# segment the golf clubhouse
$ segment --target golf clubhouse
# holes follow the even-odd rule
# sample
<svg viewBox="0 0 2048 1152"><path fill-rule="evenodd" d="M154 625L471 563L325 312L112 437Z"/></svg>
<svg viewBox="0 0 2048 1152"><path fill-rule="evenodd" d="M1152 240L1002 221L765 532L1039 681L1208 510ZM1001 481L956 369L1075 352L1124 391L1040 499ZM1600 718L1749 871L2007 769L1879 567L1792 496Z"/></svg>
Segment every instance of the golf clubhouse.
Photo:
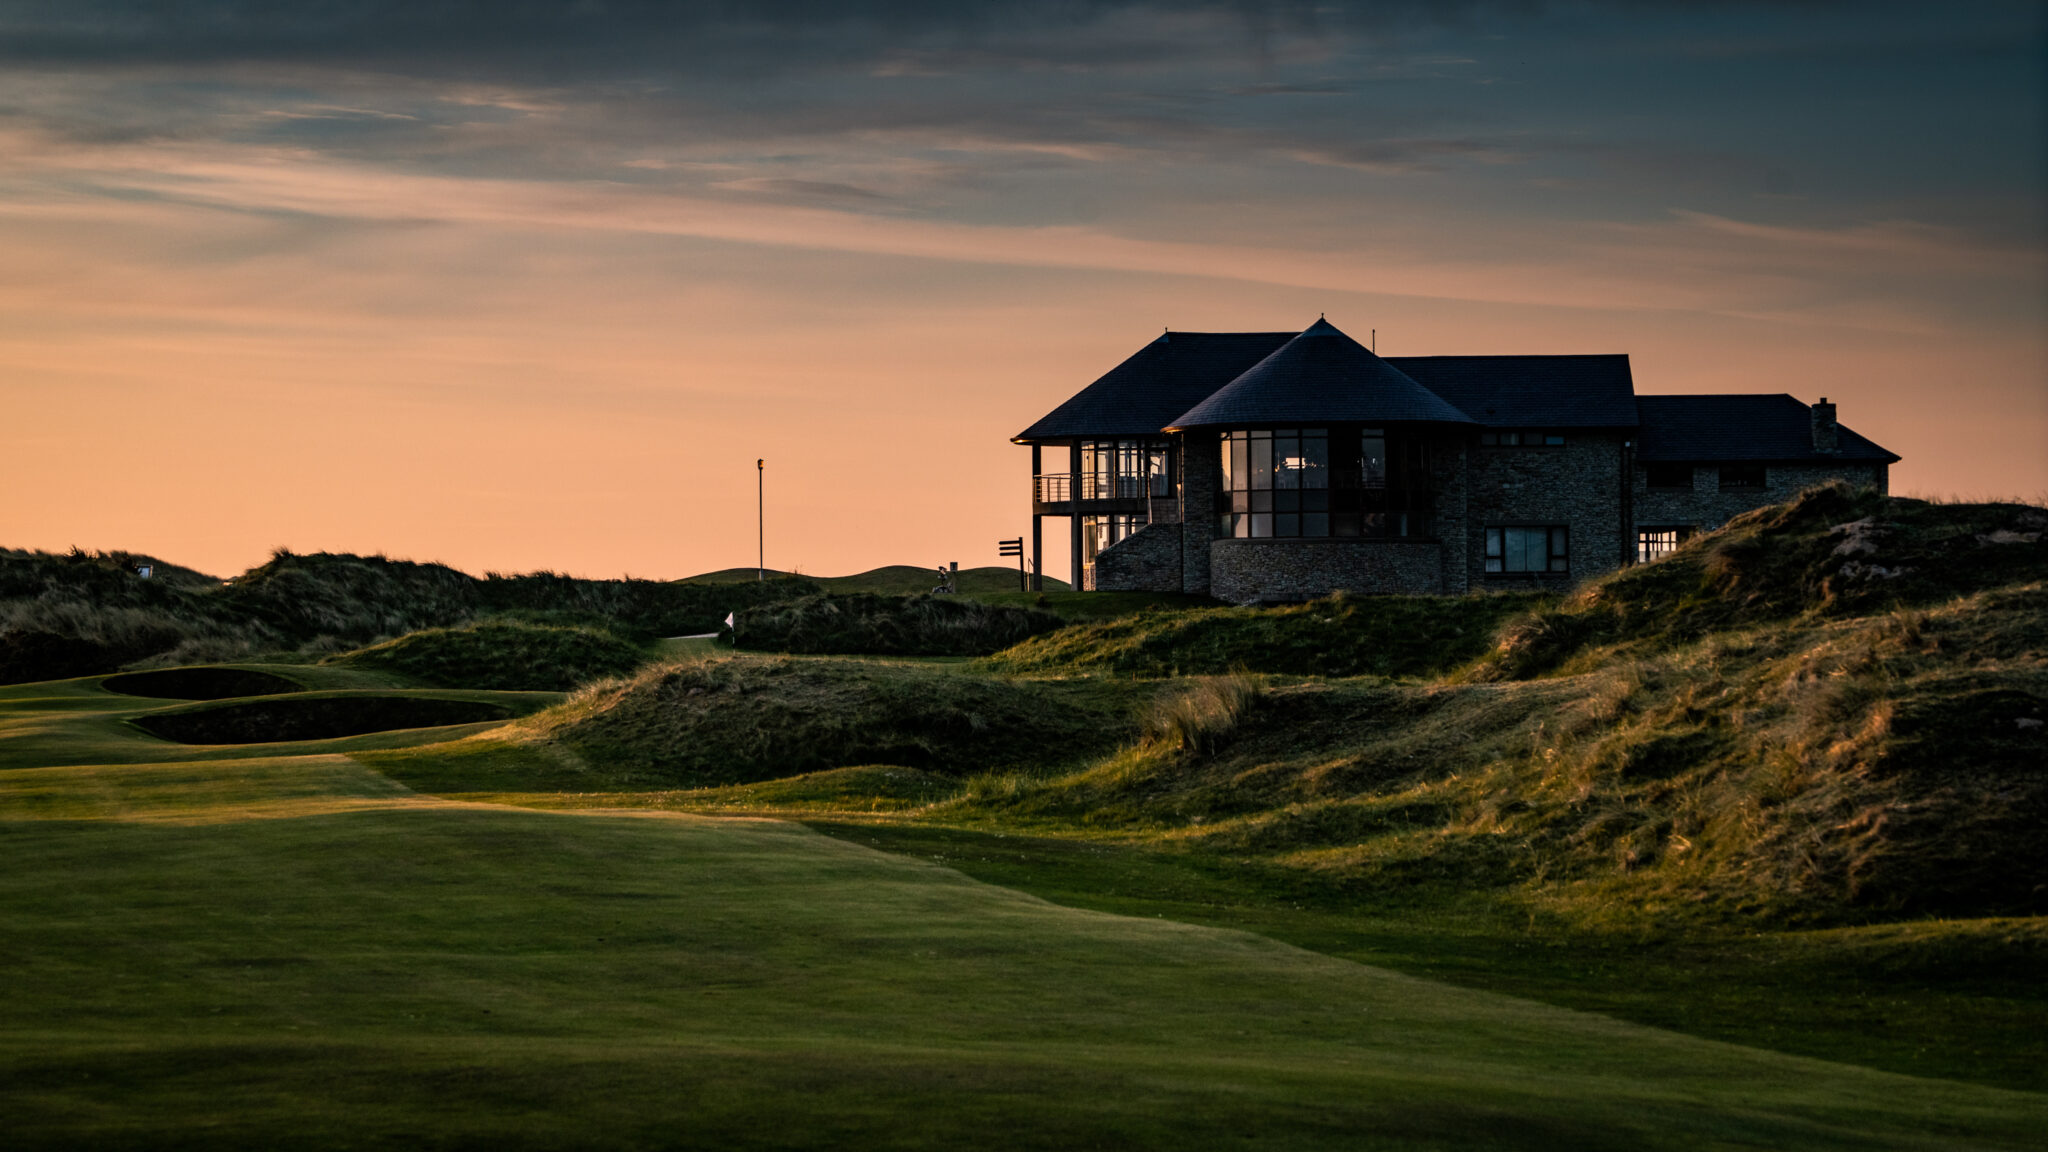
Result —
<svg viewBox="0 0 2048 1152"><path fill-rule="evenodd" d="M1298 601L1331 593L1459 593L1497 587L1561 589L1619 566L1658 559L1697 532L1831 478L1884 491L1895 455L1841 425L1825 397L1811 406L1785 394L1636 395L1627 355L1381 357L1321 319L1298 333L1165 333L1013 438L1032 449L1032 554L1040 559L1046 518L1067 519L1075 589L1193 591L1237 603Z"/></svg>

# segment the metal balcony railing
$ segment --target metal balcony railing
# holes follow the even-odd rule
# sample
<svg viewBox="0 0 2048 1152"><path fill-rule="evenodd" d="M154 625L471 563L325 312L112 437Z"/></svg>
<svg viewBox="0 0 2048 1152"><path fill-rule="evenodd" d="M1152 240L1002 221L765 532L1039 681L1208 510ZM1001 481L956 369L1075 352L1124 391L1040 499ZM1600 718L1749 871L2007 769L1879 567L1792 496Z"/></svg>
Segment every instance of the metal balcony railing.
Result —
<svg viewBox="0 0 2048 1152"><path fill-rule="evenodd" d="M1080 500L1141 499L1171 496L1170 488L1161 479L1145 476L1105 476L1084 472L1079 477ZM1034 500L1039 503L1064 503L1072 499L1074 475L1068 473L1037 474L1033 479Z"/></svg>

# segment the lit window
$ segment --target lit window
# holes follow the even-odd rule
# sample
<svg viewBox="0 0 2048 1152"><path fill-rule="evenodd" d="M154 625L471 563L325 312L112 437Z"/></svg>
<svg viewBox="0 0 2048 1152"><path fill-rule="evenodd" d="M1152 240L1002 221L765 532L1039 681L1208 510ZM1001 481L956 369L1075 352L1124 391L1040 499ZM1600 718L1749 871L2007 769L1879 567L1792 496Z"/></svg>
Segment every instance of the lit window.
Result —
<svg viewBox="0 0 2048 1152"><path fill-rule="evenodd" d="M1140 514L1113 514L1104 516L1086 516L1082 518L1083 567L1093 569L1097 554L1144 528L1148 523L1148 517Z"/></svg>
<svg viewBox="0 0 2048 1152"><path fill-rule="evenodd" d="M1639 529L1637 536L1637 563L1649 563L1663 558L1676 551L1693 533L1692 526L1670 526L1666 527L1647 527Z"/></svg>
<svg viewBox="0 0 2048 1152"><path fill-rule="evenodd" d="M1569 572L1568 529L1562 526L1531 526L1527 527L1495 527L1485 529L1484 571L1489 573Z"/></svg>

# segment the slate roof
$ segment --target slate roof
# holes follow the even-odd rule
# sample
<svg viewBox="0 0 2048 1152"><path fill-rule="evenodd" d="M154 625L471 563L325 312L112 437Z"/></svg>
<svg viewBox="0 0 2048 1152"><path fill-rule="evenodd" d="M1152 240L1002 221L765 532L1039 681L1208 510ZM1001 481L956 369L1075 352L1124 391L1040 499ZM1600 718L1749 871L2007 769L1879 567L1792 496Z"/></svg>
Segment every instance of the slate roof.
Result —
<svg viewBox="0 0 2048 1152"><path fill-rule="evenodd" d="M1385 424L1415 422L1475 424L1470 417L1321 318L1317 322L1167 425L1169 432L1198 427L1241 427L1342 423Z"/></svg>
<svg viewBox="0 0 2048 1152"><path fill-rule="evenodd" d="M1648 462L1777 461L1897 461L1901 458L1842 425L1837 455L1824 456L1812 451L1809 406L1786 394L1635 395L1627 355L1376 357L1323 320L1304 333L1170 333L1155 340L1012 439L1021 443L1116 437L1150 437L1170 428L1432 420L1506 428L1639 428L1639 459Z"/></svg>
<svg viewBox="0 0 2048 1152"><path fill-rule="evenodd" d="M1021 443L1080 438L1157 436L1170 421L1212 394L1296 336L1291 332L1247 333L1208 333L1170 332L1153 341L1012 439Z"/></svg>
<svg viewBox="0 0 2048 1152"><path fill-rule="evenodd" d="M1813 451L1809 406L1786 394L1708 394L1704 395L1646 395L1635 398L1641 421L1639 458L1646 462L1706 462L1731 461L1815 462L1846 461L1897 462L1901 458L1841 425L1838 432L1839 453L1824 455Z"/></svg>
<svg viewBox="0 0 2048 1152"><path fill-rule="evenodd" d="M1624 354L1598 355L1387 357L1386 361L1486 427L1542 429L1587 428L1631 428L1639 422L1629 358Z"/></svg>

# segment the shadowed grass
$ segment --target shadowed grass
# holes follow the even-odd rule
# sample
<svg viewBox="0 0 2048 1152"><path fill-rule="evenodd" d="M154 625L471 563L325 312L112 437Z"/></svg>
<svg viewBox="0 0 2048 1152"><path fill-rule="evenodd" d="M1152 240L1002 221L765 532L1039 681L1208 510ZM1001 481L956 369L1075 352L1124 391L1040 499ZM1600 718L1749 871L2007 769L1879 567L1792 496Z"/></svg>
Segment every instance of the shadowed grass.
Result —
<svg viewBox="0 0 2048 1152"><path fill-rule="evenodd" d="M1007 672L1041 674L1113 672L1145 676L1220 674L1237 670L1294 675L1419 677L1441 674L1486 654L1502 622L1551 602L1544 595L1516 593L1450 597L1358 597L1339 595L1306 604L1273 608L1208 608L1147 611L1096 621L1033 638L990 658L991 667Z"/></svg>

